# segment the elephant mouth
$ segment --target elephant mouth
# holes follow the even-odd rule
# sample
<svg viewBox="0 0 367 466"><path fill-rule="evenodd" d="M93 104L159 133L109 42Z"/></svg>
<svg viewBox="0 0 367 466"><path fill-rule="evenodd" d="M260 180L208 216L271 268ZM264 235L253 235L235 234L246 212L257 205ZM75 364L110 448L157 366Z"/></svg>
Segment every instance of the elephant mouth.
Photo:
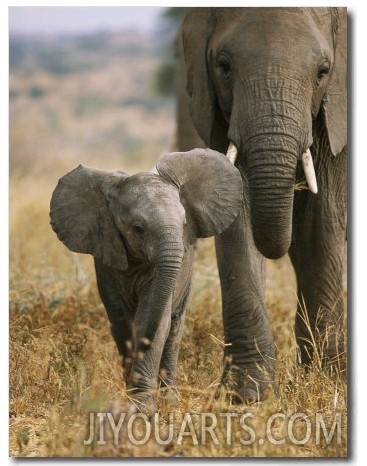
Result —
<svg viewBox="0 0 367 466"><path fill-rule="evenodd" d="M306 181L309 189L312 193L317 194L318 190L317 182L314 167L312 155L309 147L300 157L305 175ZM238 155L238 151L235 145L231 142L230 143L226 155L230 162L234 165L236 161Z"/></svg>

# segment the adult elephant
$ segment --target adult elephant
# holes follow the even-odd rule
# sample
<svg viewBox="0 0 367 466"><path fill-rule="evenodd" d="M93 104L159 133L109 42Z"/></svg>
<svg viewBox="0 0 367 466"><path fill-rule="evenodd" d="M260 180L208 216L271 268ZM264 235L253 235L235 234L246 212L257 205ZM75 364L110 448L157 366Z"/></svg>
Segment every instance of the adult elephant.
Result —
<svg viewBox="0 0 367 466"><path fill-rule="evenodd" d="M182 35L190 110L195 128L206 145L225 154L229 145L236 154L236 163L244 182L244 208L234 224L223 234L216 238L216 249L222 292L226 363L221 383L230 383L240 398L259 399L274 376L274 344L264 303L264 280L263 257L278 259L288 252L296 273L298 288L298 305L295 326L301 361L308 365L316 350L325 365L339 363L344 351L339 335L343 314L342 269L346 234L347 98L346 87L347 65L347 13L345 8L192 8L185 16ZM307 168L308 189L303 166ZM316 179L311 172L314 164ZM301 184L305 189L295 190Z"/></svg>

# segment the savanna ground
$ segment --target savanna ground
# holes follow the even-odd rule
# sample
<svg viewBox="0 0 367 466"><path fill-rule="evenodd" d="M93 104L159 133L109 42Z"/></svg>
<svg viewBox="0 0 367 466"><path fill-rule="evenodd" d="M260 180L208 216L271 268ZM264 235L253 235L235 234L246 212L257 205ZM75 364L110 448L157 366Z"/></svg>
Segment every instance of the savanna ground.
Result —
<svg viewBox="0 0 367 466"><path fill-rule="evenodd" d="M165 424L170 410L175 412L174 439L169 446L161 446L152 440L139 447L121 439L116 446L110 437L106 445L85 445L83 441L89 437L89 413L105 412L111 404L123 406L126 392L116 348L111 336L107 317L97 292L91 257L72 254L58 241L49 224L49 200L59 177L81 163L104 169L120 169L131 173L150 169L159 155L169 149L174 133L174 103L172 97L161 97L154 92L153 77L162 57L154 43L132 34L123 36L100 35L75 39L27 41L11 40L10 98L10 429L9 452L11 456L36 457L99 457L103 456L258 457L343 457L347 455L347 391L345 375L334 373L331 377L320 369L317 360L307 375L298 365L293 328L296 301L294 277L287 258L267 264L267 304L277 347L277 395L271 394L265 401L247 406L230 405L224 398L213 399L222 369L223 336L219 285L212 239L198 241L192 289L178 367L177 402L173 409L160 403L161 425ZM205 441L199 427L200 413L213 413L218 421L216 431L218 443L207 433ZM184 413L198 414L181 442L177 438ZM228 442L225 413L232 415L232 433ZM268 419L279 412L271 425L270 437L266 430ZM326 431L317 424L316 413L322 416ZM244 413L245 425L240 426L239 419Z"/></svg>

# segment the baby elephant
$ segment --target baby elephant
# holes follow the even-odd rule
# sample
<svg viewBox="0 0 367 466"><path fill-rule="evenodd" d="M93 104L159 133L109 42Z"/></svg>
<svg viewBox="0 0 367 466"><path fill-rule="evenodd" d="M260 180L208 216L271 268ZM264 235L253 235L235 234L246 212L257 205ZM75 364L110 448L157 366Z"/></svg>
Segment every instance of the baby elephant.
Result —
<svg viewBox="0 0 367 466"><path fill-rule="evenodd" d="M121 171L102 171L81 165L60 179L51 199L51 224L58 237L71 251L90 254L94 256L98 290L111 324L111 330L120 354L128 389L142 411L154 409L158 379L168 387L174 385L179 348L183 330L185 309L189 293L192 268L193 246L197 238L218 235L228 228L237 216L242 203L242 182L240 174L224 155L209 149L195 149L189 152L165 154L157 163L157 173L139 173L131 176Z"/></svg>

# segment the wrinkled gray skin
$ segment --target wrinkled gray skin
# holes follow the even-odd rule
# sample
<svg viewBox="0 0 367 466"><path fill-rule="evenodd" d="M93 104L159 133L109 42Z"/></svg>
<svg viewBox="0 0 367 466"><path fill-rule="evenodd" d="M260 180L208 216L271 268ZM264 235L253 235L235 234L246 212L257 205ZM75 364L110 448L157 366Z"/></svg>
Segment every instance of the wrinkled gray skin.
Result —
<svg viewBox="0 0 367 466"><path fill-rule="evenodd" d="M195 128L206 145L225 154L231 140L238 149L237 165L244 181L244 208L233 225L215 241L222 291L226 362L222 383L230 382L241 398L258 399L274 376L274 344L264 303L263 256L274 259L289 253L296 275L298 287L298 305L295 328L302 363L308 364L313 354L312 339L321 347L325 364L335 363L344 350L338 335L343 312L342 267L346 236L347 104L346 86L347 18L345 8L194 8L185 15L182 36L190 110ZM299 157L309 148L312 152L319 192L313 195L309 190L294 191L294 184L305 180ZM302 316L306 308L311 336Z"/></svg>
<svg viewBox="0 0 367 466"><path fill-rule="evenodd" d="M71 251L92 254L94 258L99 293L107 312L111 325L111 330L122 359L125 376L131 397L135 399L140 409L150 411L155 409L155 397L159 379L167 387L174 385L179 348L183 329L185 307L189 293L192 266L193 246L198 237L207 237L221 233L233 222L242 205L242 181L239 172L223 155L209 149L183 153L166 154L157 163L157 173L142 173L130 176L125 173L96 170L82 165L61 178L52 196L50 214L52 227L60 239Z"/></svg>

